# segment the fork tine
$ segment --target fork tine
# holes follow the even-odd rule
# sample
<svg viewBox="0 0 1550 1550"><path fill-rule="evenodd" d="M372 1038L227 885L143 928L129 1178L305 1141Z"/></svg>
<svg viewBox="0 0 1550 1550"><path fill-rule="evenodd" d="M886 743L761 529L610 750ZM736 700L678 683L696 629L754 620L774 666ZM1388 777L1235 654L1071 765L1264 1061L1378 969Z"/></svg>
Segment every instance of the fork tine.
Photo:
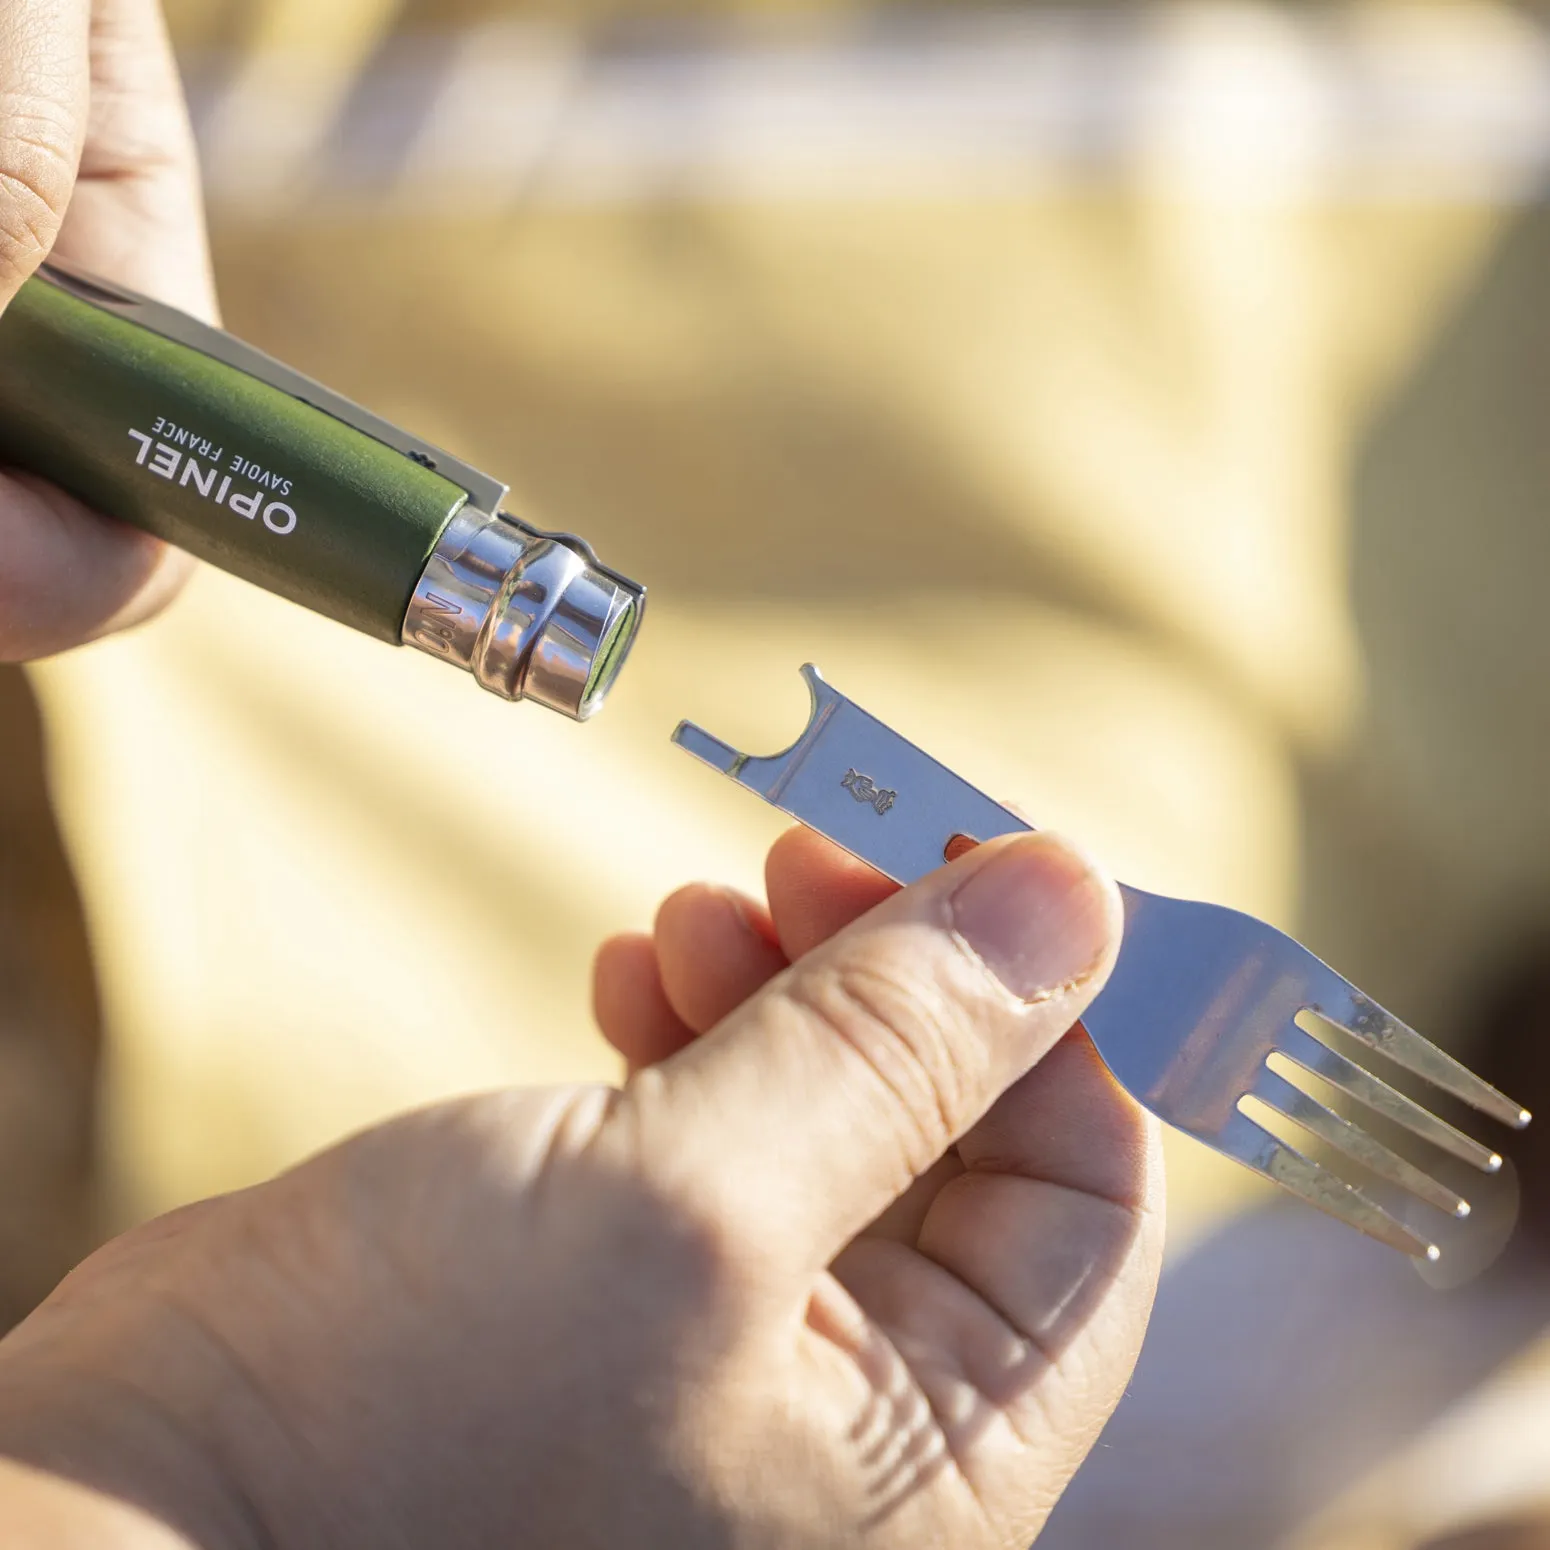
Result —
<svg viewBox="0 0 1550 1550"><path fill-rule="evenodd" d="M1269 1132L1239 1109L1214 1139L1214 1143L1247 1166L1326 1213L1409 1256L1435 1260L1441 1256L1438 1249L1336 1175L1311 1161Z"/></svg>
<svg viewBox="0 0 1550 1550"><path fill-rule="evenodd" d="M1388 1012L1375 1001L1330 971L1337 988L1312 1009L1374 1050L1487 1115L1512 1128L1523 1129L1530 1121L1531 1113Z"/></svg>
<svg viewBox="0 0 1550 1550"><path fill-rule="evenodd" d="M1381 1178L1387 1180L1442 1211L1459 1218L1469 1215L1469 1205L1462 1197L1357 1126L1302 1091L1271 1066L1263 1068L1252 1092L1269 1106Z"/></svg>
<svg viewBox="0 0 1550 1550"><path fill-rule="evenodd" d="M1484 1172L1496 1172L1501 1166L1501 1157L1462 1132L1293 1024L1286 1029L1276 1047L1296 1065L1326 1080L1377 1113Z"/></svg>

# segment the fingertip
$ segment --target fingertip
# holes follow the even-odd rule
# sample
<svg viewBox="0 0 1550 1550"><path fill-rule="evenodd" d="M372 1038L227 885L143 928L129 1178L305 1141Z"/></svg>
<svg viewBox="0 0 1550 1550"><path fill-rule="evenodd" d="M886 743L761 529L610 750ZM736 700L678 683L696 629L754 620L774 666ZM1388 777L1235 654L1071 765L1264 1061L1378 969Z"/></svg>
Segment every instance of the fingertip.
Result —
<svg viewBox="0 0 1550 1550"><path fill-rule="evenodd" d="M733 890L699 882L675 891L659 909L653 931L663 989L678 1016L697 1033L707 1032L787 965L766 911L754 901Z"/></svg>
<svg viewBox="0 0 1550 1550"><path fill-rule="evenodd" d="M878 879L892 890L897 887L870 866L823 835L799 823L786 830L773 843L766 857L766 881L804 882L817 877L827 881L847 879Z"/></svg>
<svg viewBox="0 0 1550 1550"><path fill-rule="evenodd" d="M152 540L150 566L137 591L122 608L99 627L93 638L131 628L155 618L177 597L190 578L198 562L190 554L157 540Z"/></svg>
<svg viewBox="0 0 1550 1550"><path fill-rule="evenodd" d="M594 1016L606 1041L636 1070L669 1057L691 1041L694 1033L679 1019L664 993L654 940L644 933L626 933L609 938L599 947L593 963L592 996Z"/></svg>
<svg viewBox="0 0 1550 1550"><path fill-rule="evenodd" d="M898 891L896 883L814 831L800 826L787 830L772 846L766 861L766 881L770 910L782 948L794 962Z"/></svg>
<svg viewBox="0 0 1550 1550"><path fill-rule="evenodd" d="M942 881L950 890L952 921L957 936L1012 994L1031 1005L1043 1004L1050 1012L1069 1012L1057 1031L1063 1033L1104 985L1117 955L1124 917L1117 885L1084 850L1058 834L1048 831L1019 833L989 841L947 868Z"/></svg>
<svg viewBox="0 0 1550 1550"><path fill-rule="evenodd" d="M592 1005L594 1017L611 1043L613 1027L622 1020L629 1007L629 995L642 982L655 974L655 955L651 938L643 933L632 932L617 934L604 940L596 950L592 965Z"/></svg>
<svg viewBox="0 0 1550 1550"><path fill-rule="evenodd" d="M682 886L667 896L658 908L653 925L653 934L660 949L665 943L674 946L691 944L696 935L708 926L714 929L729 924L769 945L777 945L774 925L766 906L737 890L718 884L695 882Z"/></svg>

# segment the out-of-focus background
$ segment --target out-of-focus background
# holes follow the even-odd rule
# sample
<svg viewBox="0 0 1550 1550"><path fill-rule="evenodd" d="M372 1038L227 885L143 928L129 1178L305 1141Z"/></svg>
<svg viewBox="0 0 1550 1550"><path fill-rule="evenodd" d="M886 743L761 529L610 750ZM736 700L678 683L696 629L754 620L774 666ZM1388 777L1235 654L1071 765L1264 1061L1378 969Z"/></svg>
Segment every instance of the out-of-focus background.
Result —
<svg viewBox="0 0 1550 1550"><path fill-rule="evenodd" d="M647 631L605 716L583 729L497 701L423 657L389 650L208 571L162 621L32 670L50 756L45 793L33 707L18 675L0 684L0 988L2 1314L20 1313L92 1236L196 1196L253 1181L391 1109L477 1086L612 1076L586 1007L589 952L692 876L756 886L777 819L667 745L681 715L756 750L784 744L804 719L803 661L1031 815L1083 837L1128 881L1235 904L1286 925L1421 1028L1486 1066L1550 1005L1535 979L1550 903L1550 212L1550 30L1535 10L1498 4L978 6L790 0L574 5L463 0L171 0L205 160L220 291L232 330L508 480L543 524L576 530L653 589ZM1404 1550L1495 1518L1529 1521L1468 1544L1538 1545L1547 1471L1522 1439L1550 1434L1539 1288L1516 1281L1442 1294L1311 1213L1279 1214L1227 1163L1172 1145L1172 1259L1152 1349L1114 1429L1049 1529L1048 1544L1104 1550Z"/></svg>

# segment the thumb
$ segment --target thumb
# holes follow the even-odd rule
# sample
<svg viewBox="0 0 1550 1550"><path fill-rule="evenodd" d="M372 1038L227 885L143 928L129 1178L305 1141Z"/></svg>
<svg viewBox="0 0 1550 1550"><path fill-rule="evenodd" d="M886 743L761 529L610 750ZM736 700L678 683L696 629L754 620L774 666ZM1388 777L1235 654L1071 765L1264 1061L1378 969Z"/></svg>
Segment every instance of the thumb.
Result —
<svg viewBox="0 0 1550 1550"><path fill-rule="evenodd" d="M87 119L90 0L0 0L0 308L4 307L53 246L74 186Z"/></svg>
<svg viewBox="0 0 1550 1550"><path fill-rule="evenodd" d="M893 896L791 967L693 1046L631 1083L623 1101L659 1174L665 1171L732 1236L797 1273L819 1269L968 1130L1076 1021L1107 978L1118 948L1123 916L1116 886L1077 851L1048 832L994 840Z"/></svg>

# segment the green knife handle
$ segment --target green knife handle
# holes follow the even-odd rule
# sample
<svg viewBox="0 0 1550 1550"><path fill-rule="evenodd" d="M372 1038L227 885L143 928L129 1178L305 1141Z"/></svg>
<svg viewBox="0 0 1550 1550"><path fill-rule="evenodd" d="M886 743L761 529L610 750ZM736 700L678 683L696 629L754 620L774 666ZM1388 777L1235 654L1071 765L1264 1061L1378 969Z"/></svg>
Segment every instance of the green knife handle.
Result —
<svg viewBox="0 0 1550 1550"><path fill-rule="evenodd" d="M468 496L464 488L312 404L200 349L162 335L89 300L91 290L30 279L0 317L0 461L44 476L100 512L139 526L219 567L368 634L397 644L410 598L437 540Z"/></svg>
<svg viewBox="0 0 1550 1550"><path fill-rule="evenodd" d="M0 315L0 464L36 472L106 515L132 523L248 581L386 642L411 645L471 673L483 687L508 700L530 699L582 721L599 709L627 657L643 614L645 589L605 565L575 536L541 532L501 510L508 487L229 336L171 308L50 259Z"/></svg>

